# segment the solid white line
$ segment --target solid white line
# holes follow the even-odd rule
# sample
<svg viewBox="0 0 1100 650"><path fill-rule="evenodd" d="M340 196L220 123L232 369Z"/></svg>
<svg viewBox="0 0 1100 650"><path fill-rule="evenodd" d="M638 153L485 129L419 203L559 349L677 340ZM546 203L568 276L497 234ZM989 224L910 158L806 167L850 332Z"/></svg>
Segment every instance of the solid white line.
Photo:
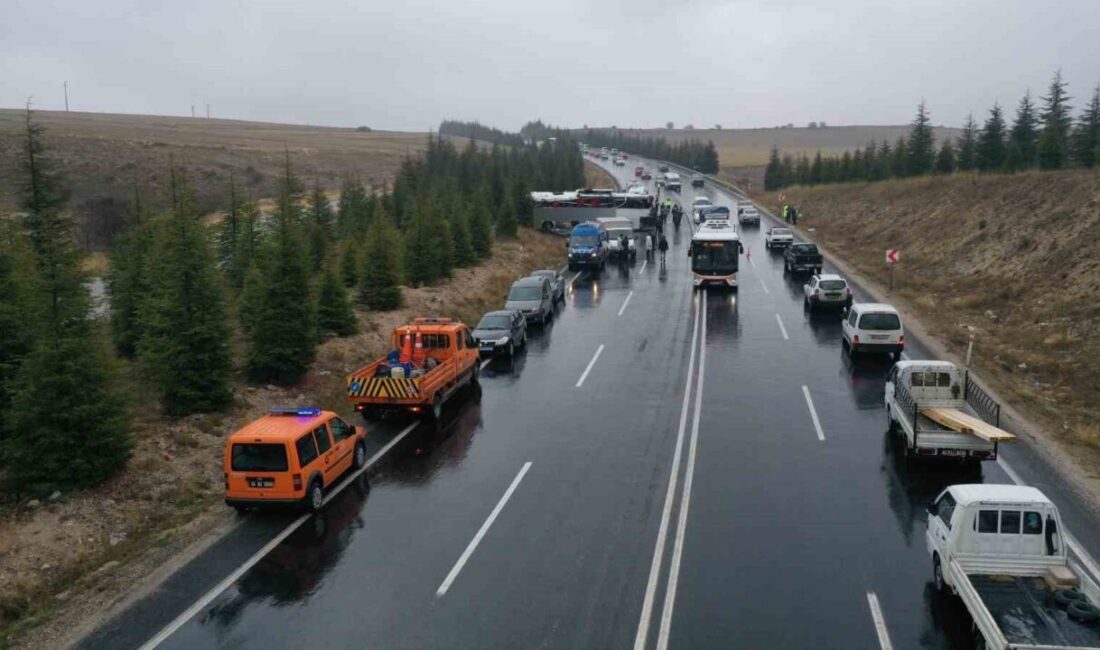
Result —
<svg viewBox="0 0 1100 650"><path fill-rule="evenodd" d="M584 271L578 271L567 283L567 287L571 288L574 283L577 279L578 277L584 273Z"/></svg>
<svg viewBox="0 0 1100 650"><path fill-rule="evenodd" d="M819 440L824 441L825 437L815 408L808 388L806 385L802 385L802 389Z"/></svg>
<svg viewBox="0 0 1100 650"><path fill-rule="evenodd" d="M672 557L670 562L668 583L666 587L665 598L657 644L657 650L667 650L671 631L671 625L678 585L678 578L682 557L684 541L691 496L701 414L701 406L705 375L707 294L705 292L702 299L702 314L700 360L695 393L692 430L689 446L687 463Z"/></svg>
<svg viewBox="0 0 1100 650"><path fill-rule="evenodd" d="M770 294L770 292L763 278L760 278L760 282L764 291L766 294Z"/></svg>
<svg viewBox="0 0 1100 650"><path fill-rule="evenodd" d="M750 251L747 256L751 266L755 269L755 263L753 260L751 255L751 251Z"/></svg>
<svg viewBox="0 0 1100 650"><path fill-rule="evenodd" d="M867 592L867 598L873 620L878 638L879 644L882 650L892 650L893 647L889 635L881 609L877 596L874 592Z"/></svg>
<svg viewBox="0 0 1100 650"><path fill-rule="evenodd" d="M1027 485L1012 468L1007 463L999 454L996 462L1005 472L1013 482L1018 485Z"/></svg>
<svg viewBox="0 0 1100 650"><path fill-rule="evenodd" d="M643 260L643 263L639 270L639 273L641 273L645 268L648 262L647 258L646 260Z"/></svg>
<svg viewBox="0 0 1100 650"><path fill-rule="evenodd" d="M630 291L627 296L619 310L617 315L622 316L628 304L634 293L633 291Z"/></svg>
<svg viewBox="0 0 1100 650"><path fill-rule="evenodd" d="M439 587L436 592L437 598L445 595L465 564L489 529L533 463L528 461L522 467L500 500L477 532L456 563Z"/></svg>
<svg viewBox="0 0 1100 650"><path fill-rule="evenodd" d="M577 382L576 387L581 387L589 373L592 369L598 359L604 348L604 344L601 344L587 366Z"/></svg>
<svg viewBox="0 0 1100 650"><path fill-rule="evenodd" d="M789 337L779 313L776 313L775 316L784 340L789 340Z"/></svg>
<svg viewBox="0 0 1100 650"><path fill-rule="evenodd" d="M310 514L304 514L292 522L274 538L249 558L239 567L140 647L140 650L152 650L157 647L215 599L290 535L309 518ZM369 459L363 467L349 475L337 487L333 488L323 502L326 504L338 495L345 487L379 460L395 445L417 426L419 422L413 422L401 431L377 453Z"/></svg>
<svg viewBox="0 0 1100 650"><path fill-rule="evenodd" d="M689 410L692 384L700 319L699 309L696 307L692 328L692 336L687 373L677 436L670 476L649 575L634 646L635 650L644 650L649 631L653 603L659 578L660 568L664 553L672 507L675 497L684 437Z"/></svg>
<svg viewBox="0 0 1100 650"><path fill-rule="evenodd" d="M492 361L491 357L482 361L480 365L480 369L484 369Z"/></svg>

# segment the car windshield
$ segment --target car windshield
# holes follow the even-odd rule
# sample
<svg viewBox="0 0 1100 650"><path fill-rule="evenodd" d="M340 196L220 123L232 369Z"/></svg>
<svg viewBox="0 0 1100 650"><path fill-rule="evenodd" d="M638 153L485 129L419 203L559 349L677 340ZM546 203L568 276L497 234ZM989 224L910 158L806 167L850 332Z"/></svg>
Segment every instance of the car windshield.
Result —
<svg viewBox="0 0 1100 650"><path fill-rule="evenodd" d="M576 247L593 247L597 245L597 237L594 235L573 235L571 238L571 246Z"/></svg>
<svg viewBox="0 0 1100 650"><path fill-rule="evenodd" d="M829 291L838 291L843 290L846 286L846 282L842 280L822 280L819 284L820 288Z"/></svg>
<svg viewBox="0 0 1100 650"><path fill-rule="evenodd" d="M859 328L865 330L875 330L890 331L899 330L901 326L899 317L895 314L891 313L867 313L862 316L859 323Z"/></svg>
<svg viewBox="0 0 1100 650"><path fill-rule="evenodd" d="M541 292L540 287L534 286L521 286L519 287L513 287L509 295L508 299L514 301L524 301L539 300L541 296Z"/></svg>
<svg viewBox="0 0 1100 650"><path fill-rule="evenodd" d="M817 254L817 249L815 244L796 244L792 246L792 250L794 254L803 254L808 255Z"/></svg>
<svg viewBox="0 0 1100 650"><path fill-rule="evenodd" d="M285 445L270 443L263 444L259 443L239 443L232 446L231 457L231 468L235 471L247 472L252 471L275 472L287 471L288 465Z"/></svg>
<svg viewBox="0 0 1100 650"><path fill-rule="evenodd" d="M505 315L486 315L480 321L476 329L493 330L499 330L508 329L510 326L510 318Z"/></svg>

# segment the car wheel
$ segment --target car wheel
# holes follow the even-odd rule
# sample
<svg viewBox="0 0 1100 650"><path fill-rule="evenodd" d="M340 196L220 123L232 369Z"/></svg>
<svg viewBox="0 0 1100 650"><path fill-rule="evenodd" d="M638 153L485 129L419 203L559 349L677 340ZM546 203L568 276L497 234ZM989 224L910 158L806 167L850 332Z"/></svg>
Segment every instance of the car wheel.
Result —
<svg viewBox="0 0 1100 650"><path fill-rule="evenodd" d="M887 432L892 433L896 432L897 426L892 415L889 405L886 406L887 428Z"/></svg>
<svg viewBox="0 0 1100 650"><path fill-rule="evenodd" d="M942 593L946 593L947 587L943 577L942 567L940 559L938 555L935 555L933 561L933 572L934 586L937 592Z"/></svg>
<svg viewBox="0 0 1100 650"><path fill-rule="evenodd" d="M514 352L515 352L513 343L510 341L506 350L506 356L510 358L514 357Z"/></svg>
<svg viewBox="0 0 1100 650"><path fill-rule="evenodd" d="M307 492L306 501L306 506L309 511L316 512L323 506L324 500L324 495L322 483L319 479L315 479L311 484Z"/></svg>
<svg viewBox="0 0 1100 650"><path fill-rule="evenodd" d="M361 469L366 463L366 454L364 445L361 442L356 444L354 452L353 461L355 469Z"/></svg>
<svg viewBox="0 0 1100 650"><path fill-rule="evenodd" d="M434 398L429 413L431 419L438 421L441 419L443 410L443 401L440 395L437 394Z"/></svg>

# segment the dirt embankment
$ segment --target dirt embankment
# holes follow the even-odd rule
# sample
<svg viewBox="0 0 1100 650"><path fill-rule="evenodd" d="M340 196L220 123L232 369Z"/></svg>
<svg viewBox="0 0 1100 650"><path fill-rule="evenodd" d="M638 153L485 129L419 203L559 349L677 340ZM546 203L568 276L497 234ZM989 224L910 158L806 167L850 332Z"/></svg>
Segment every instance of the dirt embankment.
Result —
<svg viewBox="0 0 1100 650"><path fill-rule="evenodd" d="M111 480L85 492L0 508L0 648L9 645L31 648L54 647L90 629L95 621L148 577L167 573L181 554L186 557L234 526L235 518L221 502L223 445L228 435L275 404L311 403L335 410L357 422L343 395L344 374L386 351L391 328L417 315L453 316L473 325L483 312L497 306L513 280L539 268L558 268L563 257L560 239L521 228L518 240L497 242L492 260L476 268L456 270L454 278L437 286L404 290L406 308L384 313L359 311L360 335L321 344L313 367L298 387L283 389L234 383L235 407L225 414L197 415L173 422L148 409L158 399L135 369L130 378L137 392L136 452L122 472Z"/></svg>
<svg viewBox="0 0 1100 650"><path fill-rule="evenodd" d="M608 188L617 189L619 186L618 182L605 170L599 166L585 159L584 167L585 187L590 188Z"/></svg>
<svg viewBox="0 0 1100 650"><path fill-rule="evenodd" d="M1009 399L1081 463L1084 476L1094 477L1096 462L1100 460L1100 280L1100 172L1070 171L1052 173L1032 172L1009 176L967 174L866 184L847 184L784 190L787 200L799 207L801 228L859 272L885 286L890 276L884 258L887 247L900 249L902 259L896 270L895 299L911 308L952 353L964 355L969 335L975 335L973 364L1004 398ZM776 194L757 196L768 208L778 211Z"/></svg>

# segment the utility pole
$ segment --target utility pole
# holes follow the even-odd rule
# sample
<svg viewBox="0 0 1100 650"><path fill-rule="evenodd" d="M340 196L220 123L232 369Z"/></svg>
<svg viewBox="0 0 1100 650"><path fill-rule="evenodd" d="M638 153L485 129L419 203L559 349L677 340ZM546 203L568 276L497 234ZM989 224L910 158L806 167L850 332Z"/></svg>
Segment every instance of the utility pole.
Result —
<svg viewBox="0 0 1100 650"><path fill-rule="evenodd" d="M206 107L206 118L209 119L210 119L210 106L207 102Z"/></svg>
<svg viewBox="0 0 1100 650"><path fill-rule="evenodd" d="M192 118L195 118L195 106L193 103L191 106L191 114Z"/></svg>
<svg viewBox="0 0 1100 650"><path fill-rule="evenodd" d="M69 104L67 92L67 88L68 84L67 79L63 84L65 100L65 111L69 113Z"/></svg>

